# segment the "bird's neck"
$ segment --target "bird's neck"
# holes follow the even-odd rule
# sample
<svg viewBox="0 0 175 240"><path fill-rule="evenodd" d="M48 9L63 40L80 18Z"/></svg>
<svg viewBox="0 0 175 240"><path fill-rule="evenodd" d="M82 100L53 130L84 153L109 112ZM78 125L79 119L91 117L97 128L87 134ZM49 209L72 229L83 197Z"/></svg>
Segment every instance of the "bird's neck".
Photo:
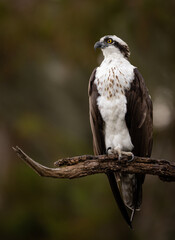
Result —
<svg viewBox="0 0 175 240"><path fill-rule="evenodd" d="M115 49L115 50L111 48L112 49L109 48L107 49L102 50L104 57L104 59L123 59L124 57L124 56L120 51L119 49Z"/></svg>
<svg viewBox="0 0 175 240"><path fill-rule="evenodd" d="M109 53L108 51L107 55L105 52L104 56L104 60L102 61L102 65L104 65L108 67L110 67L114 65L115 66L119 66L124 64L125 65L129 65L127 64L131 65L130 64L126 58L125 58L121 52L114 52L110 54Z"/></svg>

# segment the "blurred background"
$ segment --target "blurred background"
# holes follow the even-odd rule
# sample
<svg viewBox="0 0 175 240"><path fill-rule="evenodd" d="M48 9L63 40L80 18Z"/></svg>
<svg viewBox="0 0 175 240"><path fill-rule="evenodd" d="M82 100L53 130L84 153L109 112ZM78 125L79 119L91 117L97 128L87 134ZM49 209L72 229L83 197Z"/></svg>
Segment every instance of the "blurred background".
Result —
<svg viewBox="0 0 175 240"><path fill-rule="evenodd" d="M142 211L135 216L134 223L134 231L131 231L125 223L115 203L106 177L102 174L74 180L65 180L41 178L19 159L12 150L12 146L19 146L34 159L47 166L51 166L58 158L92 153L92 137L89 123L87 90L89 77L93 69L101 62L102 58L100 51L94 52L93 45L101 37L108 34L115 34L128 43L131 51L131 61L133 65L137 66L144 77L154 104L154 138L153 157L162 158L173 161L175 154L175 40L175 1L154 0L111 0L105 1L90 0L86 1L76 0L0 0L0 7L0 239L5 240L25 240L86 239L140 239L144 240L148 239L171 240L175 235L175 183L163 183L157 177L147 176L145 181Z"/></svg>

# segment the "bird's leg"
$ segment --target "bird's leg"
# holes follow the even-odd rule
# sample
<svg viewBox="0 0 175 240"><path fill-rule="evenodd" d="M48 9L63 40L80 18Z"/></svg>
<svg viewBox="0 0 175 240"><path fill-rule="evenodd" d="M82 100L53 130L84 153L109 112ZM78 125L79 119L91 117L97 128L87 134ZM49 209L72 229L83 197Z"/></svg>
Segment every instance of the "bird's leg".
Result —
<svg viewBox="0 0 175 240"><path fill-rule="evenodd" d="M106 151L107 156L108 155L113 154L117 154L118 155L118 159L120 160L122 156L121 153L122 153L120 148L116 148L108 147Z"/></svg>
<svg viewBox="0 0 175 240"><path fill-rule="evenodd" d="M121 150L118 148L114 149L116 148L108 147L106 151L107 156L108 155L113 154L118 154L118 157L120 161L121 155Z"/></svg>
<svg viewBox="0 0 175 240"><path fill-rule="evenodd" d="M125 156L132 157L127 161L129 162L133 161L134 157L134 154L131 152L122 151L120 147L116 147L114 148L108 147L106 151L107 156L108 155L111 154L117 154L118 156L118 160L121 160L123 154Z"/></svg>
<svg viewBox="0 0 175 240"><path fill-rule="evenodd" d="M131 152L122 151L121 153L124 155L129 156L127 157L132 157L127 161L130 162L134 160L134 154Z"/></svg>
<svg viewBox="0 0 175 240"><path fill-rule="evenodd" d="M122 154L121 148L119 147L115 147L113 151L115 154L118 154L118 160L121 160Z"/></svg>
<svg viewBox="0 0 175 240"><path fill-rule="evenodd" d="M134 157L134 154L131 152L122 151L121 148L117 147L115 149L114 147L114 152L118 154L118 159L121 160L123 154L124 155L130 157L132 158L127 161L129 162L133 161Z"/></svg>

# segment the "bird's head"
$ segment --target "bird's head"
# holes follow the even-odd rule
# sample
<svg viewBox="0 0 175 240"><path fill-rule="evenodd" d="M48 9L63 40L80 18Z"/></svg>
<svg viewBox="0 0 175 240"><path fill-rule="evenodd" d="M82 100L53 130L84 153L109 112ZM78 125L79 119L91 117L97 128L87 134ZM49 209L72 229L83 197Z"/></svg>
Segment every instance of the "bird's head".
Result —
<svg viewBox="0 0 175 240"><path fill-rule="evenodd" d="M102 51L105 57L106 57L112 54L118 54L126 58L128 58L130 55L130 53L128 45L121 39L114 35L108 35L101 38L100 41L96 42L94 46L95 49L100 48L101 48Z"/></svg>

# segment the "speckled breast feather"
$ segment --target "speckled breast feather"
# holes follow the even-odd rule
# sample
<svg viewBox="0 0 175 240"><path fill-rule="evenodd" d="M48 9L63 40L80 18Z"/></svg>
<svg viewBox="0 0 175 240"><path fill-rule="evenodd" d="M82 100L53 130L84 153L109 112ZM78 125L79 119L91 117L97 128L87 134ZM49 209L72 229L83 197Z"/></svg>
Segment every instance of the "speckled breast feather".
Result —
<svg viewBox="0 0 175 240"><path fill-rule="evenodd" d="M106 148L111 147L109 148L131 151L133 147L127 127L125 121L125 115L127 110L126 107L126 101L125 90L130 90L130 85L134 78L134 66L129 63L125 58L120 59L111 57L109 58L105 58L101 65L97 68L95 82L97 89L99 93L99 96L97 100L98 107L102 117L105 123L105 140Z"/></svg>
<svg viewBox="0 0 175 240"><path fill-rule="evenodd" d="M124 95L125 90L129 90L130 86L130 83L133 81L134 75L133 69L136 68L130 64L126 59L123 59L123 61L119 61L115 60L108 61L105 59L100 66L100 67L97 68L96 75L95 83L97 86L98 91L101 96L105 96L108 100L112 98L118 98L121 96L119 95Z"/></svg>

